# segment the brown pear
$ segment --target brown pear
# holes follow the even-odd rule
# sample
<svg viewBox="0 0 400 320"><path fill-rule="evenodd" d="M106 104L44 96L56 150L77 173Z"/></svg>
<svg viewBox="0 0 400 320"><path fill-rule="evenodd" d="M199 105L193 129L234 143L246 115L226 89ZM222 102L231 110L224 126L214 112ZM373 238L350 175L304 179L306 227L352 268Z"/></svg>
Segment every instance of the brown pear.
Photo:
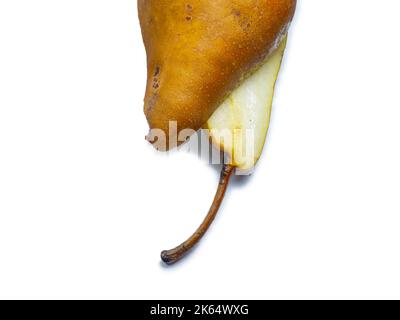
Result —
<svg viewBox="0 0 400 320"><path fill-rule="evenodd" d="M157 148L164 150L169 149L184 141L178 141L177 134L184 129L192 129L196 131L204 125L224 99L250 75L251 75L278 45L286 33L295 11L296 0L138 0L138 8L143 38L147 54L148 75L145 99L144 111L151 129L161 129L165 134L165 138L159 135L150 134L148 138L153 144L157 139ZM178 124L176 130L169 130L174 127L174 123Z"/></svg>

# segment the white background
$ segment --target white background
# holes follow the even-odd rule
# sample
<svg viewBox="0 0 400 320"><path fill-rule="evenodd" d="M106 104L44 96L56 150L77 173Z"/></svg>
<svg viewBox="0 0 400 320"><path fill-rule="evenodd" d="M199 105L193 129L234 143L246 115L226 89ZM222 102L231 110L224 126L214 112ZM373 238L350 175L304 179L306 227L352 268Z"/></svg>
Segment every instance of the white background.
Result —
<svg viewBox="0 0 400 320"><path fill-rule="evenodd" d="M299 4L277 89L271 126L264 154L253 177L233 181L220 213L208 235L188 258L171 269L159 263L159 252L177 244L191 233L204 217L215 191L219 172L189 152L176 152L168 156L157 153L143 140L148 128L142 109L145 81L145 58L136 11L136 0L0 0L0 298L227 298L400 298L400 88L400 44L398 40L400 2L396 0L302 0Z"/></svg>

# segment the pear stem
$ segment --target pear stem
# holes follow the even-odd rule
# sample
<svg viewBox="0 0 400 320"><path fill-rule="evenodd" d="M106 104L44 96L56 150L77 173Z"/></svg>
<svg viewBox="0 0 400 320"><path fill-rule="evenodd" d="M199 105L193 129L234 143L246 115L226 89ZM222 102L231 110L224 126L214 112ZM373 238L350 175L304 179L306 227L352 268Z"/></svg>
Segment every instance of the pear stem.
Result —
<svg viewBox="0 0 400 320"><path fill-rule="evenodd" d="M184 242L180 245L175 248L170 250L162 251L161 256L162 261L167 264L171 265L175 263L185 256L185 254L197 244L201 239L207 231L214 220L217 214L224 197L226 191L231 177L234 170L234 167L230 165L224 165L222 169L218 187L214 200L207 215L202 223L191 237Z"/></svg>

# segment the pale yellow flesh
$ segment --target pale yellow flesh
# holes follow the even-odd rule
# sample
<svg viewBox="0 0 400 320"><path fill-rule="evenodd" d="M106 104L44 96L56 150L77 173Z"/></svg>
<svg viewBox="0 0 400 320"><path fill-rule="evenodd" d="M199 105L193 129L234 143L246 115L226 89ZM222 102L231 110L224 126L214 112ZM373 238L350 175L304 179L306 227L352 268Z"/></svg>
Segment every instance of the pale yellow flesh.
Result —
<svg viewBox="0 0 400 320"><path fill-rule="evenodd" d="M230 158L231 164L239 169L248 170L253 168L260 157L264 146L269 126L273 98L275 85L279 72L286 45L286 36L277 49L268 58L261 68L251 76L226 99L207 122L207 126L211 138L214 145L225 152Z"/></svg>

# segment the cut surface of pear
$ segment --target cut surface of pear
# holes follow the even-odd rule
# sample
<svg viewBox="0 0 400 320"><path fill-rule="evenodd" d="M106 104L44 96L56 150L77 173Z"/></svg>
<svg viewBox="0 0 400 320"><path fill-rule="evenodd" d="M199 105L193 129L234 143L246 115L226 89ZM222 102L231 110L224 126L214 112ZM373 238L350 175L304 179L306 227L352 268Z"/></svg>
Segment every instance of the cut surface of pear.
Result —
<svg viewBox="0 0 400 320"><path fill-rule="evenodd" d="M245 170L249 170L253 168L260 157L264 146L269 126L275 85L279 72L287 41L287 36L285 36L277 48L266 60L262 66L236 89L229 96L218 108L207 122L207 128L213 144L223 151L229 156L231 165L239 169Z"/></svg>

